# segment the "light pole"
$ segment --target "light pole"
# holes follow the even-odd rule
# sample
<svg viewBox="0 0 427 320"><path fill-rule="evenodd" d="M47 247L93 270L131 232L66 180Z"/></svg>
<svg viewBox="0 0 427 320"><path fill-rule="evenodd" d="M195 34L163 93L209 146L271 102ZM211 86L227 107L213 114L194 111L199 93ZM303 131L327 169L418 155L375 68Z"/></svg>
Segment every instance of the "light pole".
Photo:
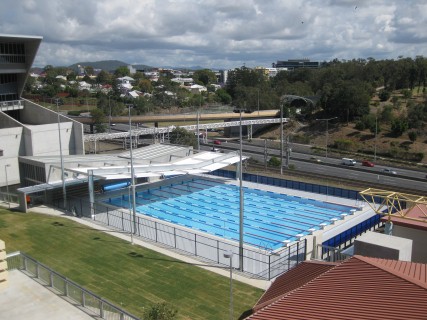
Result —
<svg viewBox="0 0 427 320"><path fill-rule="evenodd" d="M281 103L280 106L280 120L281 118L280 127L280 174L283 175L283 103Z"/></svg>
<svg viewBox="0 0 427 320"><path fill-rule="evenodd" d="M111 108L110 99L110 95L108 95L108 99L109 111L109 133L111 133Z"/></svg>
<svg viewBox="0 0 427 320"><path fill-rule="evenodd" d="M233 320L233 312L234 314L233 307L233 295L232 276L232 261L233 253L232 251L228 251L224 253L224 258L226 258L230 260L229 264L230 268L230 320Z"/></svg>
<svg viewBox="0 0 427 320"><path fill-rule="evenodd" d="M258 115L259 117L259 110L260 112L259 107L259 88L257 88L257 103Z"/></svg>
<svg viewBox="0 0 427 320"><path fill-rule="evenodd" d="M376 161L377 145L377 127L378 129L377 124L377 116L376 114L375 123L375 135L374 150L374 161Z"/></svg>
<svg viewBox="0 0 427 320"><path fill-rule="evenodd" d="M9 186L8 181L7 168L10 167L10 164L6 164L5 166L5 170L6 186L6 190L8 202L8 206L10 210L10 201Z"/></svg>
<svg viewBox="0 0 427 320"><path fill-rule="evenodd" d="M63 196L63 200L64 208L66 211L67 207L66 190L65 180L64 167L64 163L62 150L61 131L60 122L59 103L58 99L56 100L57 112L58 123L59 139L60 158L61 166L61 176L62 182Z"/></svg>
<svg viewBox="0 0 427 320"><path fill-rule="evenodd" d="M244 206L243 185L242 181L243 179L243 175L242 170L243 172L242 157L242 109L240 109L240 147L239 156L240 154L239 161L239 188L240 192L239 197L240 201L239 210L239 265L240 271L243 271L243 238L244 226L243 222L244 218Z"/></svg>
<svg viewBox="0 0 427 320"><path fill-rule="evenodd" d="M131 179L132 201L132 211L131 220L133 217L133 228L132 225L132 220L131 223L131 243L134 244L133 239L133 232L137 233L136 232L136 209L135 188L135 178L133 162L133 145L132 147L133 142L132 135L131 118L131 114L130 110L132 105L128 105L129 115L129 128L130 148L130 152L131 174Z"/></svg>
<svg viewBox="0 0 427 320"><path fill-rule="evenodd" d="M318 121L326 121L326 144L325 151L326 149L325 157L328 158L328 122L331 120L339 118L337 117L331 117L333 118L317 119L315 120Z"/></svg>

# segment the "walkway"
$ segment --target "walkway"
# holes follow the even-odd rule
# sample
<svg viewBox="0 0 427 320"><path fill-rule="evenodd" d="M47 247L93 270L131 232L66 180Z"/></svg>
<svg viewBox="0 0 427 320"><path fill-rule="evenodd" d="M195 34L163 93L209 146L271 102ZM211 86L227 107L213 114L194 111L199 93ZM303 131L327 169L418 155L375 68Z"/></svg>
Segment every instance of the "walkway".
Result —
<svg viewBox="0 0 427 320"><path fill-rule="evenodd" d="M94 318L84 312L69 302L65 300L22 272L17 270L9 271L9 278L8 287L0 291L0 318L10 320L20 320L24 319L41 320L47 319L52 320L93 320Z"/></svg>

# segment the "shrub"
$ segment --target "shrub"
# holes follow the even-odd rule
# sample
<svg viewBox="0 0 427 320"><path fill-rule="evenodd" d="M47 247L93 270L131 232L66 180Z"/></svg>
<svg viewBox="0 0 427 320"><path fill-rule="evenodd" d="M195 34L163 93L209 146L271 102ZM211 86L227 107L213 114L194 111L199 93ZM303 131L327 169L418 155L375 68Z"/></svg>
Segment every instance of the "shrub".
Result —
<svg viewBox="0 0 427 320"><path fill-rule="evenodd" d="M280 159L276 158L278 157L272 156L268 162L269 165L273 167L280 167L281 163Z"/></svg>
<svg viewBox="0 0 427 320"><path fill-rule="evenodd" d="M410 140L410 141L414 142L417 138L417 132L415 131L410 131L409 133L408 131L408 136Z"/></svg>
<svg viewBox="0 0 427 320"><path fill-rule="evenodd" d="M391 94L388 90L381 90L379 93L379 97L382 102L386 101L390 98Z"/></svg>
<svg viewBox="0 0 427 320"><path fill-rule="evenodd" d="M67 114L73 116L79 116L81 112L82 111L68 111Z"/></svg>
<svg viewBox="0 0 427 320"><path fill-rule="evenodd" d="M178 312L177 310L173 309L165 303L164 302L162 303L158 303L150 307L149 309L145 310L143 317L144 320L171 320L175 319Z"/></svg>
<svg viewBox="0 0 427 320"><path fill-rule="evenodd" d="M343 139L337 139L339 140L335 140L334 144L334 148L341 150L349 151L353 145L353 142L351 140Z"/></svg>

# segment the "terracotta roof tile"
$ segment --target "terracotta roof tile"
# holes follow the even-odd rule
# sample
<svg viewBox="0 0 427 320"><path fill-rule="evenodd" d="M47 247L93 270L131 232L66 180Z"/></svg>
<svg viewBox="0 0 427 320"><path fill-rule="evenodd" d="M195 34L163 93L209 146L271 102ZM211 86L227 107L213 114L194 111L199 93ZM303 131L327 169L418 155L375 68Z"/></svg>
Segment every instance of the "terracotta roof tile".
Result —
<svg viewBox="0 0 427 320"><path fill-rule="evenodd" d="M425 287L425 275L426 265L414 263L393 262L389 260L354 256L319 276L301 287L278 299L246 319L252 320L287 319L310 319L314 320L327 319L377 319L381 320L402 319L427 319L427 308L425 304L427 300L427 291Z"/></svg>
<svg viewBox="0 0 427 320"><path fill-rule="evenodd" d="M337 265L337 263L330 263L319 261L306 261L301 263L287 272L276 278L267 291L266 291L253 308L254 312L271 303L286 294L298 288L322 274Z"/></svg>

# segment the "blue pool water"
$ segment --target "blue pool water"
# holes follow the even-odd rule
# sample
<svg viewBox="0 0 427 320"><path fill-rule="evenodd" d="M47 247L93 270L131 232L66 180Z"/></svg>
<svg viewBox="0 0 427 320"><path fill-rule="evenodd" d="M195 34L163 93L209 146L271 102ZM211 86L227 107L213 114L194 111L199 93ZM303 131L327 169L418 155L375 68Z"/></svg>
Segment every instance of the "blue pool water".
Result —
<svg viewBox="0 0 427 320"><path fill-rule="evenodd" d="M136 211L140 214L156 218L227 239L239 241L239 216L240 210L239 187L201 178L197 178L141 191L136 193ZM295 241L298 234L305 235L309 234L311 229L319 230L321 223L330 224L332 218L340 219L340 215L344 213L349 214L353 207L345 206L255 189L244 188L244 242L251 245L274 250L282 246L284 240ZM129 208L129 199L127 194L120 197L107 199L105 201L116 206Z"/></svg>

